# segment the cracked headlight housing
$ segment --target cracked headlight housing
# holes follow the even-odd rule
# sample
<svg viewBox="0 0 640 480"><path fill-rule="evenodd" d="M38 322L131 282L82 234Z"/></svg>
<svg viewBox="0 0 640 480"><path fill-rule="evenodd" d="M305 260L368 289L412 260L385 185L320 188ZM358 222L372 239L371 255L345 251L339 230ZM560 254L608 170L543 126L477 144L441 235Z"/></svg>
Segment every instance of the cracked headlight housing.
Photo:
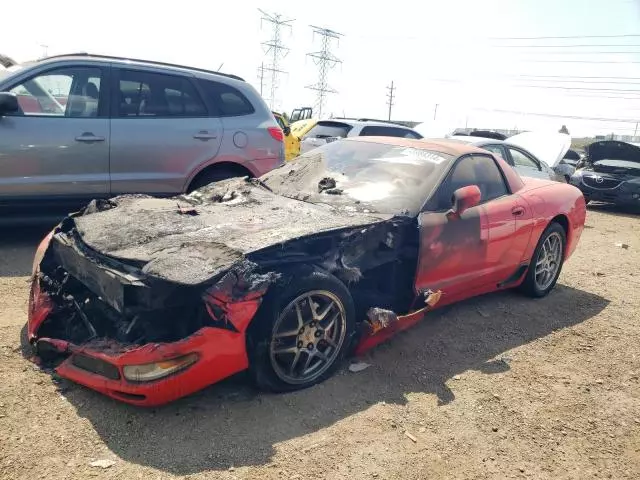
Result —
<svg viewBox="0 0 640 480"><path fill-rule="evenodd" d="M123 375L127 380L135 382L146 382L160 379L187 368L195 363L198 359L198 355L194 353L167 360L145 364L135 365L128 365L123 367Z"/></svg>

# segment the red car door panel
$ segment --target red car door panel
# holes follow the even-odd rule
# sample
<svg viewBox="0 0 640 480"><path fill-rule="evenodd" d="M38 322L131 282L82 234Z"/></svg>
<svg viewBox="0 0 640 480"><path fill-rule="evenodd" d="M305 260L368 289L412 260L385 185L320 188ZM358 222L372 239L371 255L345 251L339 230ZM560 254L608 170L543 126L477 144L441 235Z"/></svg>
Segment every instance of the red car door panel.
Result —
<svg viewBox="0 0 640 480"><path fill-rule="evenodd" d="M464 291L477 287L482 281L480 272L484 268L489 238L487 219L484 205L480 205L465 211L459 219L449 220L444 212L425 212L420 215L420 249L415 290L419 292L428 289L436 290L440 289L448 295L455 296Z"/></svg>
<svg viewBox="0 0 640 480"><path fill-rule="evenodd" d="M517 195L510 192L498 166L493 158L487 155L473 155L459 159L447 179L443 183L431 206L433 211L422 212L419 217L420 239L420 248L415 288L418 293L428 289L441 289L444 295L443 300L447 303L497 288L499 284L511 278L520 265L529 240L530 232L526 227L529 210L528 204ZM464 211L459 218L447 216L446 211L453 192L468 185L477 185L481 192L481 204ZM517 222L519 218L525 219L519 230Z"/></svg>

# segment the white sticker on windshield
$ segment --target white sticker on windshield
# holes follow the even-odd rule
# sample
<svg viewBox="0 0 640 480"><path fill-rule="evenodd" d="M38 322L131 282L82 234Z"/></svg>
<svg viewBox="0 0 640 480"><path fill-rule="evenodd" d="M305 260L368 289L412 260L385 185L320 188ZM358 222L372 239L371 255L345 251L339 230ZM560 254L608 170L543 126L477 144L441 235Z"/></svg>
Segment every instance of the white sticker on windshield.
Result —
<svg viewBox="0 0 640 480"><path fill-rule="evenodd" d="M407 148L402 151L403 155L412 156L424 161L439 164L445 161L446 159L440 155L436 153L427 150L412 148Z"/></svg>
<svg viewBox="0 0 640 480"><path fill-rule="evenodd" d="M447 160L445 158L436 153L421 149L405 148L393 156L386 156L371 159L374 161L393 163L416 165L421 165L425 163L432 163L439 164Z"/></svg>

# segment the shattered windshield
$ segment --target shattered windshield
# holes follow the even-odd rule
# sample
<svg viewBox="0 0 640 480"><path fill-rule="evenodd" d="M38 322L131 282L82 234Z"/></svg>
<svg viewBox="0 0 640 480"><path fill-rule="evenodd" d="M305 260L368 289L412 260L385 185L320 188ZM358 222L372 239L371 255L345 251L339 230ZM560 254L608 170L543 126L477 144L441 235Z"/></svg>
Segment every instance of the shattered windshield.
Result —
<svg viewBox="0 0 640 480"><path fill-rule="evenodd" d="M453 157L447 154L428 150L376 142L344 140L339 140L309 151L281 167L268 173L261 178L265 185L277 194L314 203L328 203L356 211L368 210L373 212L395 214L416 214L431 193Z"/></svg>

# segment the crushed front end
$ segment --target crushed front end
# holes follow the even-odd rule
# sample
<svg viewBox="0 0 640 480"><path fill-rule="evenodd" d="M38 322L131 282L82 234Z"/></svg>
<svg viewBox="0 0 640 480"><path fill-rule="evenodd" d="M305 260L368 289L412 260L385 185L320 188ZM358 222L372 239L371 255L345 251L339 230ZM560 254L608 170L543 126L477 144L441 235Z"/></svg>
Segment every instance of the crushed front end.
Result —
<svg viewBox="0 0 640 480"><path fill-rule="evenodd" d="M250 285L243 276L251 269L246 263L237 268L231 269L205 284L184 285L143 274L134 261L125 263L95 252L84 244L72 226L72 220L68 219L42 241L36 255L29 303L28 338L41 362L52 365L60 376L122 401L143 406L159 405L189 394L247 368L245 331L256 312L270 281L268 276L252 275Z"/></svg>

